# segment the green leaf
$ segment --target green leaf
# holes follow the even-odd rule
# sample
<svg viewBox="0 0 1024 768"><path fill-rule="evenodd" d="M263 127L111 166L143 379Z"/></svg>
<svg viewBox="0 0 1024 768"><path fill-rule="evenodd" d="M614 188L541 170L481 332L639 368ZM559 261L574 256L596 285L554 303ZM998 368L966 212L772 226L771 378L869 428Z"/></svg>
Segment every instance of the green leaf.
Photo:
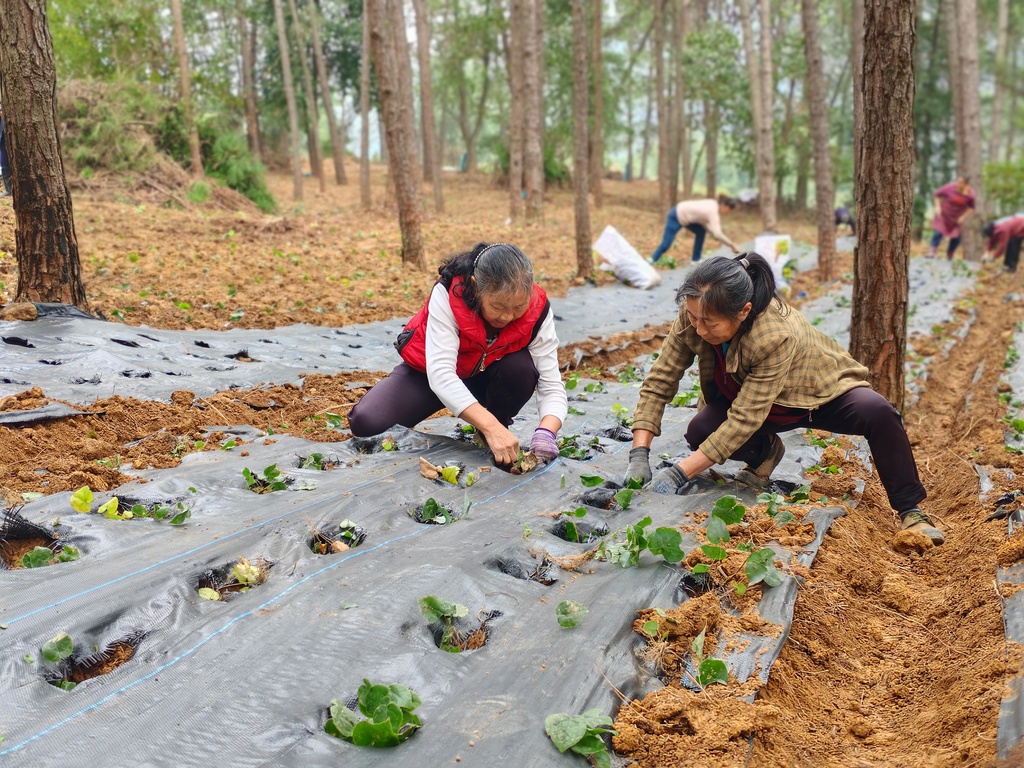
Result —
<svg viewBox="0 0 1024 768"><path fill-rule="evenodd" d="M659 527L650 534L648 542L648 549L655 556L661 555L668 563L677 563L682 561L685 555L681 548L681 533L674 528L664 527Z"/></svg>
<svg viewBox="0 0 1024 768"><path fill-rule="evenodd" d="M43 567L51 564L54 559L54 554L52 550L46 547L37 546L32 550L25 553L22 558L22 568L32 568Z"/></svg>
<svg viewBox="0 0 1024 768"><path fill-rule="evenodd" d="M716 544L727 542L731 539L725 522L719 517L713 516L708 518L706 536L711 543Z"/></svg>
<svg viewBox="0 0 1024 768"><path fill-rule="evenodd" d="M556 615L559 625L564 628L572 628L578 625L589 612L589 610L586 605L568 600L559 603L556 608Z"/></svg>
<svg viewBox="0 0 1024 768"><path fill-rule="evenodd" d="M581 539L578 527L572 520L566 520L564 524L565 540L572 542L579 543Z"/></svg>
<svg viewBox="0 0 1024 768"><path fill-rule="evenodd" d="M215 589L207 587L203 587L198 590L199 597L206 600L215 601L221 600L221 594Z"/></svg>
<svg viewBox="0 0 1024 768"><path fill-rule="evenodd" d="M545 731L556 747L563 753L576 744L587 734L587 721L581 716L572 716L565 714L553 714L548 716L545 721Z"/></svg>
<svg viewBox="0 0 1024 768"><path fill-rule="evenodd" d="M599 708L593 708L584 712L582 716L590 729L599 729L607 727L610 728L614 723L613 719L605 713ZM613 733L615 731L607 731Z"/></svg>
<svg viewBox="0 0 1024 768"><path fill-rule="evenodd" d="M703 648L706 635L706 626L694 639L691 644L691 650L699 662L703 660L704 656L703 652Z"/></svg>
<svg viewBox="0 0 1024 768"><path fill-rule="evenodd" d="M169 521L168 525L178 526L184 524L186 520L190 518L191 514L191 509L186 509L177 514Z"/></svg>
<svg viewBox="0 0 1024 768"><path fill-rule="evenodd" d="M23 658L25 662L25 663L30 664L34 663L35 659L34 658L31 654L26 653Z"/></svg>
<svg viewBox="0 0 1024 768"><path fill-rule="evenodd" d="M124 516L118 514L118 510L119 502L117 497L113 497L98 508L97 512L103 515L109 519L124 519Z"/></svg>
<svg viewBox="0 0 1024 768"><path fill-rule="evenodd" d="M762 581L770 587L779 586L783 580L783 576L774 565L775 552L770 548L765 547L749 555L744 565L744 569L750 585L754 585Z"/></svg>
<svg viewBox="0 0 1024 768"><path fill-rule="evenodd" d="M741 522L745 514L746 508L738 503L734 496L728 495L720 498L713 507L711 515L719 518L728 525L735 524Z"/></svg>
<svg viewBox="0 0 1024 768"><path fill-rule="evenodd" d="M66 545L65 544L55 558L56 562L60 563L78 560L80 556L79 550L77 548Z"/></svg>
<svg viewBox="0 0 1024 768"><path fill-rule="evenodd" d="M775 515L774 520L777 527L783 527L788 524L796 521L795 517L789 510L782 510Z"/></svg>
<svg viewBox="0 0 1024 768"><path fill-rule="evenodd" d="M790 500L794 503L801 503L809 501L810 485L802 485L795 490L790 497Z"/></svg>
<svg viewBox="0 0 1024 768"><path fill-rule="evenodd" d="M602 752L607 753L607 746L601 738L599 734L589 731L577 743L572 746L572 751L581 755L595 755Z"/></svg>
<svg viewBox="0 0 1024 768"><path fill-rule="evenodd" d="M623 511L629 508L634 491L633 489L627 488L617 492L614 496L614 500Z"/></svg>
<svg viewBox="0 0 1024 768"><path fill-rule="evenodd" d="M660 629L660 623L654 620L649 620L643 624L642 630L645 634L655 639L658 637Z"/></svg>
<svg viewBox="0 0 1024 768"><path fill-rule="evenodd" d="M465 617L468 613L468 608L463 605L445 600L436 596L431 595L420 599L419 603L422 612L428 623L434 623L446 618L448 619Z"/></svg>
<svg viewBox="0 0 1024 768"><path fill-rule="evenodd" d="M701 563L694 565L691 572L696 575L699 574L708 573L710 570L710 565Z"/></svg>
<svg viewBox="0 0 1024 768"><path fill-rule="evenodd" d="M57 663L71 656L74 650L74 645L72 639L65 631L45 642L41 649L41 654L46 661L53 663Z"/></svg>
<svg viewBox="0 0 1024 768"><path fill-rule="evenodd" d="M91 490L88 486L84 486L72 494L70 501L72 508L79 513L89 513L91 509L91 504L93 500L93 495Z"/></svg>
<svg viewBox="0 0 1024 768"><path fill-rule="evenodd" d="M701 545L702 552L708 557L714 560L719 561L727 559L728 555L727 551L723 548L715 545Z"/></svg>
<svg viewBox="0 0 1024 768"><path fill-rule="evenodd" d="M583 486L588 487L594 487L604 482L604 478L596 475L582 475L580 479Z"/></svg>
<svg viewBox="0 0 1024 768"><path fill-rule="evenodd" d="M626 485L626 489L633 490L637 490L641 489L643 484L641 480L637 478L628 478Z"/></svg>
<svg viewBox="0 0 1024 768"><path fill-rule="evenodd" d="M449 466L441 469L441 475L443 479L452 484L458 484L458 478L461 472L461 468L457 466Z"/></svg>
<svg viewBox="0 0 1024 768"><path fill-rule="evenodd" d="M728 670L724 661L718 659L710 658L703 660L699 665L696 680L703 688L714 683L727 684L729 679Z"/></svg>
<svg viewBox="0 0 1024 768"><path fill-rule="evenodd" d="M737 582L733 585L738 596L741 596L745 594L747 590L747 585L741 582Z"/></svg>
<svg viewBox="0 0 1024 768"><path fill-rule="evenodd" d="M358 607L358 605L354 603L348 601L342 600L339 606L341 609L346 610Z"/></svg>
<svg viewBox="0 0 1024 768"><path fill-rule="evenodd" d="M347 740L351 740L353 728L361 721L358 715L338 700L332 700L330 710L330 717L325 726L326 732L337 737Z"/></svg>

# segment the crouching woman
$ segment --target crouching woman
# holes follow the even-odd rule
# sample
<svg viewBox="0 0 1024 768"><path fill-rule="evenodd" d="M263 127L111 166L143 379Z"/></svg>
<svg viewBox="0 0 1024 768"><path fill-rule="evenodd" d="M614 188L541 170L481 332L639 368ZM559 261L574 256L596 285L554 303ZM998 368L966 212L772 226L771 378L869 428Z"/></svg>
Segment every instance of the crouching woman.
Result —
<svg viewBox="0 0 1024 768"><path fill-rule="evenodd" d="M352 434L363 437L380 434L397 424L411 428L444 406L481 433L497 464L511 464L517 457L520 441L507 428L536 391L538 395L540 419L531 439L531 449L540 460L551 461L558 456L556 436L567 413L567 401L559 370L557 354L558 344L551 309L545 293L534 281L531 261L515 246L502 243L479 244L470 251L454 256L440 265L439 276L423 309L408 322L395 344L403 361L386 377L369 390L348 414Z"/></svg>
<svg viewBox="0 0 1024 768"><path fill-rule="evenodd" d="M626 477L652 481L649 459L651 440L658 435L665 406L675 396L682 373L697 359L703 403L684 434L693 453L653 478L652 491L675 494L686 490L698 474L727 458L746 462L735 478L758 489L766 488L785 451L779 432L809 428L866 437L879 478L904 530L916 530L941 545L944 534L917 505L926 497L899 412L884 398L869 387L866 368L776 295L774 275L766 259L752 252L734 258L716 258L700 264L688 273L676 297L682 308L641 390L633 422L634 438Z"/></svg>

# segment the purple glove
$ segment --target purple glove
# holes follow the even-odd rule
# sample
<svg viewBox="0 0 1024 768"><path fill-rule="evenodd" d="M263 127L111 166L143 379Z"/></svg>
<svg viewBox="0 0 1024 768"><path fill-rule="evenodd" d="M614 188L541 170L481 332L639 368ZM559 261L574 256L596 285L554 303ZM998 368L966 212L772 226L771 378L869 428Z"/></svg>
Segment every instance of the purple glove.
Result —
<svg viewBox="0 0 1024 768"><path fill-rule="evenodd" d="M541 427L536 428L531 441L531 451L540 461L551 462L559 456L559 451L555 435L551 430Z"/></svg>

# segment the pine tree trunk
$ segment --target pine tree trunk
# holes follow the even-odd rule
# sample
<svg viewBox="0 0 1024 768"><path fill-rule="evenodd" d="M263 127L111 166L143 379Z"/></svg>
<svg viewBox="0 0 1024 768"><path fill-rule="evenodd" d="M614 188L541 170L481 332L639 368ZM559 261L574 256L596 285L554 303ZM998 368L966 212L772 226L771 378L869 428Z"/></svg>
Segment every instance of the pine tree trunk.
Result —
<svg viewBox="0 0 1024 768"><path fill-rule="evenodd" d="M676 201L676 192L672 185L670 141L669 131L670 115L666 97L666 81L664 67L666 21L665 16L665 0L654 0L655 30L654 50L655 70L654 88L656 99L656 117L658 132L658 162L659 200L663 209L667 211Z"/></svg>
<svg viewBox="0 0 1024 768"><path fill-rule="evenodd" d="M372 205L372 200L370 176L370 159L369 155L370 133L369 117L370 111L371 53L369 14L365 12L365 4L362 22L362 40L360 60L360 119L361 123L360 144L360 201L363 209L369 209Z"/></svg>
<svg viewBox="0 0 1024 768"><path fill-rule="evenodd" d="M705 100L704 105L706 145L706 195L711 198L716 197L717 175L717 134L718 130L717 121L718 107L712 100Z"/></svg>
<svg viewBox="0 0 1024 768"><path fill-rule="evenodd" d="M817 5L816 0L801 0L802 22L804 37L807 75L806 80L814 159L814 169L819 252L818 261L818 277L821 282L832 281L835 250L834 188L829 140L830 136L828 108L821 49Z"/></svg>
<svg viewBox="0 0 1024 768"><path fill-rule="evenodd" d="M347 180L344 162L345 150L345 138L341 131L335 114L320 32L319 10L314 0L308 0L311 37L315 65L322 101L326 115L332 150L332 154L336 184L341 185L347 185Z"/></svg>
<svg viewBox="0 0 1024 768"><path fill-rule="evenodd" d="M422 165L419 159L421 155L420 137L416 129L415 108L411 52L407 34L407 27L404 9L404 0L388 0L387 7L390 15L389 25L393 35L392 45L395 59L398 91L400 97L403 114L408 115L410 147L413 152L408 161L418 188L424 181Z"/></svg>
<svg viewBox="0 0 1024 768"><path fill-rule="evenodd" d="M771 99L766 105L762 85L762 74L764 67L760 60L764 55L763 46L759 57L756 50L752 19L751 4L754 0L740 0L740 7L744 46L751 92L751 100L755 146L755 158L758 180L759 202L762 218L762 226L767 231L775 231L775 197L773 161L773 144L766 141L772 132ZM766 124L769 129L766 133L763 128ZM768 70L770 76L770 61Z"/></svg>
<svg viewBox="0 0 1024 768"><path fill-rule="evenodd" d="M303 178L299 131L299 120L290 60L290 50L281 0L273 0L278 37L281 67L289 119L290 149L293 173L293 200L298 201L303 200Z"/></svg>
<svg viewBox="0 0 1024 768"><path fill-rule="evenodd" d="M930 179L930 171L934 149L932 133L933 127L931 110L924 110L916 124L916 135L918 139L916 171L917 183L916 205L912 224L911 237L913 241L921 241L924 232L926 207L934 188ZM922 57L924 68L917 87L917 97L927 99L935 97L937 90L940 26L942 18L940 4L937 16L931 21L926 58Z"/></svg>
<svg viewBox="0 0 1024 768"><path fill-rule="evenodd" d="M1004 161L1008 163L1013 162L1015 155L1016 128L1018 120L1018 96L1019 88L1013 88L1010 95L1009 116L1009 127L1005 147ZM1016 82L1018 54L1019 46L1013 46L1009 71L1007 75L1007 82Z"/></svg>
<svg viewBox="0 0 1024 768"><path fill-rule="evenodd" d="M854 125L854 175L856 179L858 173L857 168L861 152L861 141L864 134L863 98L864 46L864 14L865 0L852 0L851 27L851 45ZM855 245L854 255L855 267L858 251Z"/></svg>
<svg viewBox="0 0 1024 768"><path fill-rule="evenodd" d="M648 160L650 147L652 116L656 99L653 93L654 85L652 80L648 80L647 85L647 95L643 128L642 133L641 156L641 162L638 178L642 180L646 178Z"/></svg>
<svg viewBox="0 0 1024 768"><path fill-rule="evenodd" d="M509 141L508 145L509 163L508 191L509 197L509 217L513 223L519 222L524 215L523 195L525 191L524 164L524 149L526 125L525 59L524 40L526 23L524 19L527 0L510 0L510 29L507 59L510 97Z"/></svg>
<svg viewBox="0 0 1024 768"><path fill-rule="evenodd" d="M18 270L17 302L55 302L71 304L88 312L89 306L82 281L71 198L64 171L56 106L56 79L52 40L47 23L45 0L0 0L0 51L0 80L3 84L6 147L11 161L13 180L13 204L15 219L15 248Z"/></svg>
<svg viewBox="0 0 1024 768"><path fill-rule="evenodd" d="M603 58L602 54L603 40L603 0L592 0L591 5L592 22L591 47L591 78L593 98L592 103L592 119L590 141L591 154L590 167L590 185L593 196L593 205L597 210L603 207L603 124Z"/></svg>
<svg viewBox="0 0 1024 768"><path fill-rule="evenodd" d="M544 163L543 154L544 132L543 100L541 92L543 65L543 45L538 33L538 5L543 5L543 0L527 0L523 18L526 25L524 32L524 97L526 101L526 109L524 131L524 178L526 194L525 211L527 221L542 221L544 209Z"/></svg>
<svg viewBox="0 0 1024 768"><path fill-rule="evenodd" d="M422 216L416 160L415 118L411 102L412 82L401 83L402 79L411 76L411 67L402 66L402 58L408 64L408 46L401 7L396 7L402 0L367 0L365 7L369 19L372 54L374 59L381 113L388 147L389 168L397 202L402 239L402 261L417 269L425 271L426 267L422 242L421 223Z"/></svg>
<svg viewBox="0 0 1024 768"><path fill-rule="evenodd" d="M291 15L294 27L302 77L306 110L307 134L307 141L312 175L317 179L320 193L324 193L326 189L326 184L319 142L319 124L314 87L310 68L308 63L305 33L297 8L295 0L288 0Z"/></svg>
<svg viewBox="0 0 1024 768"><path fill-rule="evenodd" d="M181 101L184 112L184 120L189 136L191 163L191 170L194 177L200 178L204 175L198 131L194 116L195 112L191 90L190 70L185 39L181 0L171 0L171 6L179 71L179 78Z"/></svg>
<svg viewBox="0 0 1024 768"><path fill-rule="evenodd" d="M915 23L914 3L892 3L885 0L866 0L864 19L864 133L856 183L859 248L855 269L851 324L851 354L869 368L869 382L901 411L903 406L910 230L913 202L914 130L913 120Z"/></svg>
<svg viewBox="0 0 1024 768"><path fill-rule="evenodd" d="M253 27L256 22L251 22L246 11L244 2L240 2L237 11L239 32L241 43L243 88L246 117L247 142L249 150L256 159L262 159L262 154L255 86L256 36Z"/></svg>
<svg viewBox="0 0 1024 768"><path fill-rule="evenodd" d="M691 150L691 140L686 109L686 83L682 60L686 37L689 33L689 8L690 0L680 0L676 21L676 42L674 49L676 80L676 97L677 151L681 166L680 171L682 182L682 199L689 199L692 195L692 176L691 167L693 160Z"/></svg>
<svg viewBox="0 0 1024 768"><path fill-rule="evenodd" d="M593 257L588 193L589 187L588 93L589 83L587 68L588 59L587 24L585 0L572 0L572 10L574 125L574 152L573 173L576 253L577 259L577 277L584 278L593 273Z"/></svg>
<svg viewBox="0 0 1024 768"><path fill-rule="evenodd" d="M977 23L978 13L977 0L957 0L961 94L960 105L963 112L963 134L957 141L963 144L963 160L962 173L968 177L976 195L976 213L963 224L962 244L965 260L980 263L983 253L983 247L980 229L985 213L985 198L982 171L982 149L979 48Z"/></svg>
<svg viewBox="0 0 1024 768"><path fill-rule="evenodd" d="M421 103L421 121L423 141L423 157L424 175L430 178L432 187L435 211L441 214L444 210L441 175L441 161L438 157L438 142L434 119L434 110L430 60L430 32L425 0L413 0L413 4L416 21Z"/></svg>
<svg viewBox="0 0 1024 768"><path fill-rule="evenodd" d="M995 58L995 72L991 124L988 149L988 162L993 163L998 161L1003 117L1003 105L1006 88L1006 65L1009 30L1009 0L999 0L997 16L997 44Z"/></svg>
<svg viewBox="0 0 1024 768"><path fill-rule="evenodd" d="M957 0L942 0L941 14L945 20L945 28L949 69L950 90L952 99L956 140L956 160L957 174L965 173L965 163L963 138L965 129L963 120L964 116L962 101L963 92L962 71L960 60L960 31L958 27L958 15Z"/></svg>
<svg viewBox="0 0 1024 768"><path fill-rule="evenodd" d="M760 0L760 31L761 41L759 65L759 75L762 108L758 130L758 155L759 179L766 179L762 183L768 196L761 199L761 206L763 225L766 231L775 232L777 228L777 203L773 185L775 174L774 121L773 117L774 97L775 92L772 55L771 0Z"/></svg>

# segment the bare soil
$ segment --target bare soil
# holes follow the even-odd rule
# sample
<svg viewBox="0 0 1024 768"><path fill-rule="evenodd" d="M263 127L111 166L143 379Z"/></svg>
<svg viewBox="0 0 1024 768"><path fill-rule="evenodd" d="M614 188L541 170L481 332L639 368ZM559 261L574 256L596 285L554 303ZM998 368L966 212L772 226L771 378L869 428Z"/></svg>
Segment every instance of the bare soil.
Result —
<svg viewBox="0 0 1024 768"><path fill-rule="evenodd" d="M1006 681L1020 669L1021 649L1004 644L1000 585L995 582L996 565L1024 557L1021 542L1006 545L1005 521L984 522L993 505L981 502L974 462L1024 473L1024 458L1005 452L998 378L1016 324L1024 319L1020 276L1004 276L990 265L984 269L971 299L979 314L968 336L929 369L929 387L904 416L929 497L923 506L946 530L946 543L937 549L912 536L895 536L896 521L876 477L833 526L800 589L792 630L767 684L713 686L698 695L674 685L621 709L615 746L645 767L749 765L770 768L943 768L996 765L996 717ZM572 201L569 190L551 190L543 224L507 226L507 195L485 177L445 176L447 214L426 213L424 236L430 269L419 273L401 265L395 213L384 201L384 174L374 171L374 207L361 210L356 184L319 194L307 178L304 204L290 205L290 177L272 176L271 189L284 204L277 218L213 207L168 208L106 187L75 198L75 214L85 283L92 308L106 317L163 328L273 327L298 322L333 326L410 315L420 308L442 258L481 241L512 240L534 259L538 280L552 295L563 295L575 278ZM93 414L22 428L0 428L0 491L11 505L26 491L52 493L87 485L100 492L131 481L117 466L168 467L193 450L214 450L224 435L206 433L205 426L248 424L318 440L339 440L327 414L344 414L364 391L344 389L350 381L374 382L383 371L345 375L309 375L300 383L200 397L181 390L167 404L116 397L86 405ZM606 206L593 214L594 234L612 222L642 253L651 250L661 236L663 216L653 183L606 182ZM0 202L0 301L12 301L16 278L13 216L8 199ZM624 348L612 356L590 356L582 366L605 368L656 348L666 328L649 328L622 339ZM868 470L848 461L840 474L815 477L814 490L838 498ZM736 241L750 240L761 229L754 213L737 213L724 220L725 231ZM804 242L816 240L812 216L784 219L782 228ZM45 393L34 390L0 402L0 410L32 408L47 402ZM686 655L693 635L679 633L656 657L667 663ZM797 278L794 293L821 290L812 274ZM692 245L687 235L670 252L684 263ZM677 612L696 611L702 603L692 599ZM757 691L754 705L738 698ZM847 255L836 273L850 272Z"/></svg>

